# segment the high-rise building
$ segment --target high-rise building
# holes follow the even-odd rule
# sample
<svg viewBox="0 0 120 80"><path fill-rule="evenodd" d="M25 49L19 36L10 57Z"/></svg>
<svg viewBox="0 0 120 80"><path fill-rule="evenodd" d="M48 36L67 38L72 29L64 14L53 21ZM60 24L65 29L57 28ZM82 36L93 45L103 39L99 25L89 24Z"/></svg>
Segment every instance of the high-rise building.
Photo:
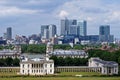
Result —
<svg viewBox="0 0 120 80"><path fill-rule="evenodd" d="M56 29L56 25L49 25L49 38L51 38L55 36L57 30Z"/></svg>
<svg viewBox="0 0 120 80"><path fill-rule="evenodd" d="M42 38L47 39L49 39L49 30L48 29L44 29L44 32Z"/></svg>
<svg viewBox="0 0 120 80"><path fill-rule="evenodd" d="M66 17L66 19L61 20L61 35L68 35L69 25L69 21Z"/></svg>
<svg viewBox="0 0 120 80"><path fill-rule="evenodd" d="M41 28L41 34L42 38L49 39L55 36L56 32L56 25L50 24L52 25L42 25Z"/></svg>
<svg viewBox="0 0 120 80"><path fill-rule="evenodd" d="M61 21L61 35L77 35L76 32L73 31L76 31L77 27L77 20L72 19L74 20L68 20L67 18L62 20ZM75 28L74 30L72 29Z"/></svg>
<svg viewBox="0 0 120 80"><path fill-rule="evenodd" d="M11 40L12 38L12 29L13 28L9 27L7 29L7 40Z"/></svg>
<svg viewBox="0 0 120 80"><path fill-rule="evenodd" d="M110 35L110 26L108 25L101 25L99 29L99 35Z"/></svg>
<svg viewBox="0 0 120 80"><path fill-rule="evenodd" d="M112 35L110 35L110 26L108 25L101 25L99 29L99 40L102 42L113 42L114 38L113 40L114 36Z"/></svg>
<svg viewBox="0 0 120 80"><path fill-rule="evenodd" d="M78 24L78 35L81 36L86 36L87 34L87 21L82 20L84 21L79 21Z"/></svg>
<svg viewBox="0 0 120 80"><path fill-rule="evenodd" d="M48 29L49 25L41 25L41 36L44 36L45 31L44 33L45 29Z"/></svg>
<svg viewBox="0 0 120 80"><path fill-rule="evenodd" d="M69 35L77 35L77 27L79 26L75 25L70 25L69 28Z"/></svg>

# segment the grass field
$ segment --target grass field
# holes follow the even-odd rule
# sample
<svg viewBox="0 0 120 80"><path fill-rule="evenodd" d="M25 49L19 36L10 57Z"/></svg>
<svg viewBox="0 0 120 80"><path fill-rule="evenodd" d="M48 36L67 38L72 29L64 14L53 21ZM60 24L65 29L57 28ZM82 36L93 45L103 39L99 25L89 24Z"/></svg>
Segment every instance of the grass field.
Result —
<svg viewBox="0 0 120 80"><path fill-rule="evenodd" d="M35 76L20 76L16 74L18 73L10 72L0 72L0 80L120 80L120 77L95 77L97 74L97 76L101 75L101 74L94 72L65 72L57 73L57 75L53 76L55 77L52 76L46 77L47 76L41 77L36 76L38 77ZM88 77L77 77L74 75L79 75L86 76Z"/></svg>
<svg viewBox="0 0 120 80"><path fill-rule="evenodd" d="M24 77L17 77L15 78L0 78L0 80L120 80L120 77L33 77L35 78L27 77L22 78Z"/></svg>

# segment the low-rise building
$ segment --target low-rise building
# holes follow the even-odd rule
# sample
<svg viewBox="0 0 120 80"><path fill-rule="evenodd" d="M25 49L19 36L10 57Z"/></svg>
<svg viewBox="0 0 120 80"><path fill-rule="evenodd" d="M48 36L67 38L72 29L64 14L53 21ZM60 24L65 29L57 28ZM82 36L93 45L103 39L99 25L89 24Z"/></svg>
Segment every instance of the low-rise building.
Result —
<svg viewBox="0 0 120 80"><path fill-rule="evenodd" d="M48 53L51 57L53 55L59 57L63 57L63 58L67 57L76 58L74 57L79 58L87 58L88 57L88 53L87 53L83 50L75 50L73 49L69 50L55 49L54 51L53 46L53 44L49 43L47 45L46 53Z"/></svg>
<svg viewBox="0 0 120 80"><path fill-rule="evenodd" d="M20 63L20 74L23 75L41 75L54 74L54 61L53 60L49 60L49 58L48 57L44 58L31 58L23 57Z"/></svg>
<svg viewBox="0 0 120 80"><path fill-rule="evenodd" d="M118 63L117 63L113 61L105 61L99 58L90 58L89 61L89 65L87 66L92 67L101 67L101 73L104 74L110 75L117 74L118 74Z"/></svg>
<svg viewBox="0 0 120 80"><path fill-rule="evenodd" d="M21 53L21 47L19 46L15 46L13 50L10 49L6 49L0 50L0 58L9 58L7 57L14 58L19 58Z"/></svg>
<svg viewBox="0 0 120 80"><path fill-rule="evenodd" d="M58 49L57 51L57 49L53 51L50 55L53 55L59 57L63 57L63 58L67 57L76 58L74 57L79 58L87 58L88 57L88 53L87 53L83 50L62 50Z"/></svg>

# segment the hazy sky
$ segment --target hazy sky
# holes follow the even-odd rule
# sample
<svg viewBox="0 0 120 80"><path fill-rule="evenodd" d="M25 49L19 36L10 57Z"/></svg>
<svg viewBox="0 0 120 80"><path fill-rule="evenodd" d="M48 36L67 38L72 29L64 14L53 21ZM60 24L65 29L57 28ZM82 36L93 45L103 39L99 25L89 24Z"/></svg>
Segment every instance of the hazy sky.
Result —
<svg viewBox="0 0 120 80"><path fill-rule="evenodd" d="M109 24L111 27L111 34L114 34L115 36L120 38L120 0L0 0L0 36L3 36L3 34L6 30L7 27L12 27L13 31L13 35L17 35L15 34L22 35L27 35L36 34L40 33L40 26L44 24L53 24L57 25L58 31L59 34L60 28L60 19L67 17L68 19L87 20L88 24L87 28L88 34L99 34L99 26Z"/></svg>

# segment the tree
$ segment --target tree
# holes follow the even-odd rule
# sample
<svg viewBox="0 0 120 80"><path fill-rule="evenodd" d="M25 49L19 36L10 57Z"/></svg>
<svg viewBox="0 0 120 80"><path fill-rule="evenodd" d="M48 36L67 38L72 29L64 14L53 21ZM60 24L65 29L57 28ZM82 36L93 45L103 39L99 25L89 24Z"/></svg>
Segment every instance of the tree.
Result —
<svg viewBox="0 0 120 80"><path fill-rule="evenodd" d="M5 66L5 59L1 58L0 61L0 66Z"/></svg>
<svg viewBox="0 0 120 80"><path fill-rule="evenodd" d="M13 66L13 59L8 57L8 58L5 59L6 65L7 66Z"/></svg>
<svg viewBox="0 0 120 80"><path fill-rule="evenodd" d="M16 59L13 59L13 66L19 66L20 60L18 58L14 58Z"/></svg>
<svg viewBox="0 0 120 80"><path fill-rule="evenodd" d="M120 65L120 55L118 58L118 62Z"/></svg>

